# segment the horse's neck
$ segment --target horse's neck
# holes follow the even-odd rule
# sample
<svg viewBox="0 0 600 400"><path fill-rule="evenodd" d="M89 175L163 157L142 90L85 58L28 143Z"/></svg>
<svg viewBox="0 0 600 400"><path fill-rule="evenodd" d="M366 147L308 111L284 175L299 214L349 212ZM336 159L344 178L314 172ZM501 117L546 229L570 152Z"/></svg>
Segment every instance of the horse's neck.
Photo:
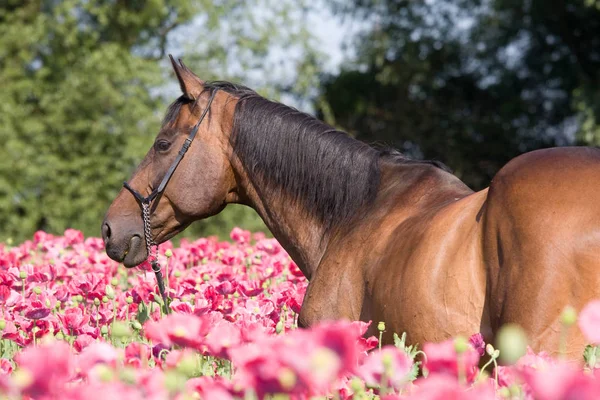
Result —
<svg viewBox="0 0 600 400"><path fill-rule="evenodd" d="M285 249L307 278L311 279L323 254L327 241L325 235L325 227L298 202L290 198L283 192L276 192L256 184L250 180L238 159L234 164L238 179L240 202L249 206L257 212L278 241Z"/></svg>
<svg viewBox="0 0 600 400"><path fill-rule="evenodd" d="M286 195L284 191L273 191L261 186L248 177L244 166L237 160L234 164L234 168L237 172L241 202L253 208L261 217L274 236L290 255L308 279L313 276L326 249L330 238L323 223L319 220L299 202ZM379 212L387 207L384 203L391 198L405 200L408 207L414 207L418 202L443 201L443 197L462 196L471 192L457 177L430 166L403 165L382 163L381 179L378 196L373 204L367 205L365 210L358 210L356 214L363 220L369 220L367 210L375 210ZM340 227L336 227L338 232L340 234Z"/></svg>

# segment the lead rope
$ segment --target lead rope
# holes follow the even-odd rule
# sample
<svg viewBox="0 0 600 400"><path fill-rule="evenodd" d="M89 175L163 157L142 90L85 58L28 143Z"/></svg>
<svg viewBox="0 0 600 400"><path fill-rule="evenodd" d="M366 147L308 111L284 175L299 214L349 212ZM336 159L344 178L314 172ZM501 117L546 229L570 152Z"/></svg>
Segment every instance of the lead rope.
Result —
<svg viewBox="0 0 600 400"><path fill-rule="evenodd" d="M160 294L163 300L166 315L170 313L170 309L165 289L163 276L158 260L158 245L153 241L150 225L150 216L149 203L145 201L142 204L142 212L144 228L144 232L147 252L153 270L155 274Z"/></svg>

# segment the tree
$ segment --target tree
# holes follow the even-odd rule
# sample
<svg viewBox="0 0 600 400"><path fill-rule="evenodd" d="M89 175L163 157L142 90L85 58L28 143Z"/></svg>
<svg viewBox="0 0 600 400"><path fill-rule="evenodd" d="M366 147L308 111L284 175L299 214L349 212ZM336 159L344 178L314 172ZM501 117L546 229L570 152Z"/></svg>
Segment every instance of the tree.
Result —
<svg viewBox="0 0 600 400"><path fill-rule="evenodd" d="M567 0L559 2L499 0L486 1L470 0L448 1L377 1L355 0L350 7L337 2L337 12L373 22L358 38L358 56L353 65L337 75L324 78L324 98L330 107L329 118L364 141L384 141L416 157L434 158L445 162L474 190L487 186L493 176L507 161L521 153L539 148L593 140L582 134L581 117L599 115L593 96L597 96L600 80L598 73L600 64L600 10L586 5L583 0Z"/></svg>
<svg viewBox="0 0 600 400"><path fill-rule="evenodd" d="M278 26L268 24L270 31L240 30L241 16L255 13L258 5L269 8L270 0L242 2L226 0L212 2L179 0L127 1L103 0L6 0L0 8L0 153L0 240L28 238L38 229L60 234L68 227L80 229L87 235L98 235L103 215L120 188L147 151L156 135L167 104L175 99L168 91L168 82L175 82L166 66L166 51L187 46L193 50L184 54L208 79L243 76L250 62L261 58L276 40L278 32L298 28L293 24ZM244 55L244 63L238 63L237 74L221 72L218 67L228 59L230 47ZM198 39L193 43L173 40L182 29L192 29ZM250 220L256 225L258 217L236 209L229 217ZM308 49L301 29L299 35L291 35L288 42ZM281 12L264 16L266 22L281 18ZM216 41L214 37L227 37L225 42ZM310 77L299 69L301 75L310 81ZM258 43L263 47L251 48L252 43ZM303 63L301 56L295 68Z"/></svg>

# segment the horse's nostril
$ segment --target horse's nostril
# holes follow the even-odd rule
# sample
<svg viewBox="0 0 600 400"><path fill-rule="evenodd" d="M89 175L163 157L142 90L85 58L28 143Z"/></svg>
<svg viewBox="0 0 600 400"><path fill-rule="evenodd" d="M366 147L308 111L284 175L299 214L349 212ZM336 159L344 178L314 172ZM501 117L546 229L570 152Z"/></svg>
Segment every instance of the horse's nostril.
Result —
<svg viewBox="0 0 600 400"><path fill-rule="evenodd" d="M102 227L102 237L103 237L105 244L110 238L111 234L111 230L110 225L106 222L105 222Z"/></svg>

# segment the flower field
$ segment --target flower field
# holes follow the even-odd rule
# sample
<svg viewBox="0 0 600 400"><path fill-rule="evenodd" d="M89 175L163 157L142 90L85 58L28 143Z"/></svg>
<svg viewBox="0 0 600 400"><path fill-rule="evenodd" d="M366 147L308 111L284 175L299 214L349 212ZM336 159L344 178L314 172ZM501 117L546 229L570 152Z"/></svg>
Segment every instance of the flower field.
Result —
<svg viewBox="0 0 600 400"><path fill-rule="evenodd" d="M169 292L171 313L167 315L157 290L155 278L148 265L129 270L108 258L100 238L84 238L80 232L68 229L62 237L39 232L31 240L16 246L0 243L0 333L0 397L8 399L245 399L402 399L406 398L431 399L579 399L600 397L600 381L596 377L597 348L590 345L582 356L585 368L530 351L518 327L505 327L499 338L498 349L484 342L476 332L469 338L454 338L442 343L426 343L418 348L406 346L400 331L395 344L381 347L377 337L362 338L369 324L344 321L327 322L306 330L297 328L297 319L307 282L277 241L236 228L231 233L231 243L202 238L193 242L183 241L178 249L167 243L160 246L160 259ZM568 308L563 314L564 333L581 328L591 344L600 342L600 302L592 302L578 315ZM382 332L386 325L374 321ZM488 363L480 369L480 357Z"/></svg>

